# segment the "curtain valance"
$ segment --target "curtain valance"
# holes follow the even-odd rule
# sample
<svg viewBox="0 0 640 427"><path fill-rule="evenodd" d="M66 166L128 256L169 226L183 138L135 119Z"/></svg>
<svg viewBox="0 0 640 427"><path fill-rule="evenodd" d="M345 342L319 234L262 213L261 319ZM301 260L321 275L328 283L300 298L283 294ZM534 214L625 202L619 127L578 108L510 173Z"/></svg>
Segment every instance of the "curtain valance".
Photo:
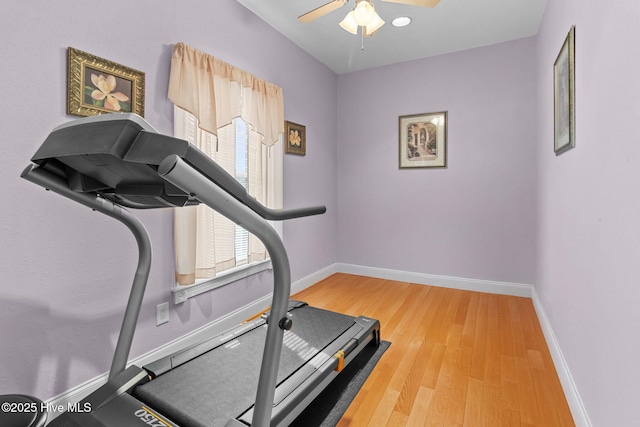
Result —
<svg viewBox="0 0 640 427"><path fill-rule="evenodd" d="M253 130L263 137L263 144L270 146L276 143L284 130L284 110L282 89L278 86L258 78L249 73L183 43L176 43L172 57L168 96L175 105L191 113L198 118L200 128L217 136L219 129L231 123L233 118L240 117L251 126Z"/></svg>

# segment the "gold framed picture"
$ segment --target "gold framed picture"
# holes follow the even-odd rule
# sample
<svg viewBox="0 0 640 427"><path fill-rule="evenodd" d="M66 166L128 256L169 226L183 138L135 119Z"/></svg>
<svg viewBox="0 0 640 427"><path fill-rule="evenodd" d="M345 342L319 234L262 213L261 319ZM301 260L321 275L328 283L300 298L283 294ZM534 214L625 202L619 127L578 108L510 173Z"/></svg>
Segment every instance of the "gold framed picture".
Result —
<svg viewBox="0 0 640 427"><path fill-rule="evenodd" d="M145 73L73 48L68 47L67 114L83 116L91 116L105 113L120 112L131 112L144 117L145 85Z"/></svg>
<svg viewBox="0 0 640 427"><path fill-rule="evenodd" d="M447 168L447 111L403 116L399 116L399 165L400 169L409 168Z"/></svg>
<svg viewBox="0 0 640 427"><path fill-rule="evenodd" d="M572 26L566 38L554 64L554 153L558 155L574 147L575 147L575 36L575 26Z"/></svg>
<svg viewBox="0 0 640 427"><path fill-rule="evenodd" d="M285 153L291 154L302 155L302 156L306 155L306 127L302 125L288 121L285 121L285 139L286 137Z"/></svg>

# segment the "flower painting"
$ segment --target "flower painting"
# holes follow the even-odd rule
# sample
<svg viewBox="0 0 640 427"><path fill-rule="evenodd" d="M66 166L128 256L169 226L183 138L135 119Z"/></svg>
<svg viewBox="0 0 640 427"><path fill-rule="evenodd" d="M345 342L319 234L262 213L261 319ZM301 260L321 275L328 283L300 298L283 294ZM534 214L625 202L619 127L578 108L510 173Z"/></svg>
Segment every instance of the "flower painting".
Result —
<svg viewBox="0 0 640 427"><path fill-rule="evenodd" d="M306 127L302 125L293 122L285 121L285 137L286 139L285 152L289 154L306 155Z"/></svg>
<svg viewBox="0 0 640 427"><path fill-rule="evenodd" d="M139 71L73 48L68 48L68 77L67 114L86 116L116 112L127 113L132 112L144 117L144 92L145 74Z"/></svg>
<svg viewBox="0 0 640 427"><path fill-rule="evenodd" d="M97 107L116 112L131 112L131 91L132 83L126 79L118 78L113 75L101 73L86 66L85 71L85 79L89 81L85 83L84 94L85 92L85 103Z"/></svg>
<svg viewBox="0 0 640 427"><path fill-rule="evenodd" d="M290 129L288 137L288 141L291 146L293 147L297 147L297 148L301 147L301 136L298 130Z"/></svg>

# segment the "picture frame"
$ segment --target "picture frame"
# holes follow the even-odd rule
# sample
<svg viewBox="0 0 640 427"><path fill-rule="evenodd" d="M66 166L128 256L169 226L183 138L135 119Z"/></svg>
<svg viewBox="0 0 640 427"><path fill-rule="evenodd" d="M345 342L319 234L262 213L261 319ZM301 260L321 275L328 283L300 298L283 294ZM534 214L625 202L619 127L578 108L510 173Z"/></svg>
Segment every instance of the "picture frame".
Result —
<svg viewBox="0 0 640 427"><path fill-rule="evenodd" d="M67 110L68 115L89 116L117 112L131 112L144 117L145 89L145 74L142 72L77 49L69 47L68 52Z"/></svg>
<svg viewBox="0 0 640 427"><path fill-rule="evenodd" d="M399 169L422 168L447 168L447 111L399 116Z"/></svg>
<svg viewBox="0 0 640 427"><path fill-rule="evenodd" d="M286 142L285 147L285 153L306 156L306 126L288 121L285 121L285 138Z"/></svg>
<svg viewBox="0 0 640 427"><path fill-rule="evenodd" d="M556 155L562 154L568 150L575 147L575 26L571 26L554 64L554 151Z"/></svg>

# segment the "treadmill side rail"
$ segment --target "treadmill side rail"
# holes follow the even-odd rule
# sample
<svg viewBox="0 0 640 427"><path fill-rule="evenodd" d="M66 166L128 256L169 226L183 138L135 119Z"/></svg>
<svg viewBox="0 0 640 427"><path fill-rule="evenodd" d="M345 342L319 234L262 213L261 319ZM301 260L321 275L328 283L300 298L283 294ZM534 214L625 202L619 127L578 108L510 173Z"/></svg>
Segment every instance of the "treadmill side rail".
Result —
<svg viewBox="0 0 640 427"><path fill-rule="evenodd" d="M53 420L48 426L53 427L81 426L86 427L120 426L135 427L140 426L179 427L160 415L147 405L134 398L129 394L134 387L150 380L145 370L132 366L110 380L75 406L76 410L65 412Z"/></svg>
<svg viewBox="0 0 640 427"><path fill-rule="evenodd" d="M79 412L66 412L61 415L50 423L47 427L67 427L71 426L94 427L114 426L131 427L180 427L165 418L152 408L136 399L128 394L125 393L120 395L107 405L100 408L100 409L85 413Z"/></svg>

